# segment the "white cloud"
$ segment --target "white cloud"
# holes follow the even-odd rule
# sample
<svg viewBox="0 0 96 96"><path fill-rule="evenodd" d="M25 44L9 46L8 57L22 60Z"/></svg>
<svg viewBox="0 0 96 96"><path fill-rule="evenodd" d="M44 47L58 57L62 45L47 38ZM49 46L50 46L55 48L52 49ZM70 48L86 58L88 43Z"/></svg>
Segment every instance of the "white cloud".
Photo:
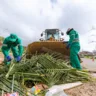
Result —
<svg viewBox="0 0 96 96"><path fill-rule="evenodd" d="M96 1L94 0L0 0L0 34L4 36L8 36L9 33L15 33L20 37L21 37L25 45L26 44L27 44L36 40L39 40L41 32L48 28L59 28L65 33L68 27L72 27L78 31L79 32L81 41L82 49L88 50L92 50L94 48L89 48L88 39L88 30L94 25L96 25ZM68 40L68 37L65 36L65 40ZM7 30L7 31L5 30L6 28ZM86 41L85 39L86 37Z"/></svg>

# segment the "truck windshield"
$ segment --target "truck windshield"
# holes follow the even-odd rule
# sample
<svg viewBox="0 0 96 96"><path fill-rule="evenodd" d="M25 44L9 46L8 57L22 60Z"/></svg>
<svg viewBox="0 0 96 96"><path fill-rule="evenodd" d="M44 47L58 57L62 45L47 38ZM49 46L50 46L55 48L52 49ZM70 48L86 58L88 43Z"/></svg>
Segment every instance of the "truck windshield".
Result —
<svg viewBox="0 0 96 96"><path fill-rule="evenodd" d="M59 32L47 32L47 39L50 39L51 37L58 40L59 38Z"/></svg>

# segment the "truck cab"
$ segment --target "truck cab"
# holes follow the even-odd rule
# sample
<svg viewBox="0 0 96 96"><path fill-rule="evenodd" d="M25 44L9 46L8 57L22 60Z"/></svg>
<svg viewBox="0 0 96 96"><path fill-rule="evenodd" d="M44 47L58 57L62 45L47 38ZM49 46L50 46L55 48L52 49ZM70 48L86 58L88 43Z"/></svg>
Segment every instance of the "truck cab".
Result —
<svg viewBox="0 0 96 96"><path fill-rule="evenodd" d="M65 34L58 29L47 29L42 33L41 34L41 38L44 34L45 35L44 39L47 40L61 40L60 36L61 37L60 35L63 35ZM61 33L62 34L60 34L60 33ZM63 39L63 38L62 37L62 39Z"/></svg>

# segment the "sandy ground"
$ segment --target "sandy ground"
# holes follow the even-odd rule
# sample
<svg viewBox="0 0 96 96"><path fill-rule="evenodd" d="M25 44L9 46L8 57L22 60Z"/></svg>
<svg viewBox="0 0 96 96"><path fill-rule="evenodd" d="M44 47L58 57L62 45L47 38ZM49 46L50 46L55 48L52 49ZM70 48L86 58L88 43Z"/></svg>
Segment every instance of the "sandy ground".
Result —
<svg viewBox="0 0 96 96"><path fill-rule="evenodd" d="M83 58L82 59L83 62L81 63L83 67L89 70L90 71L96 72L96 58L95 60L91 59Z"/></svg>
<svg viewBox="0 0 96 96"><path fill-rule="evenodd" d="M87 82L89 83L84 83L84 84L75 88L69 89L71 90L66 90L65 93L69 95L67 96L96 96L96 82ZM94 72L96 72L96 59L93 61L92 59L82 58L82 62L83 61L81 65L88 70ZM91 73L94 78L96 78L96 73Z"/></svg>
<svg viewBox="0 0 96 96"><path fill-rule="evenodd" d="M77 87L64 91L68 96L96 96L96 81L92 82L83 83L82 85L81 85ZM95 79L96 77L96 73L91 73L91 74Z"/></svg>
<svg viewBox="0 0 96 96"><path fill-rule="evenodd" d="M69 96L96 96L96 82L89 82L91 83L86 83L78 87L71 89L65 91L65 93Z"/></svg>

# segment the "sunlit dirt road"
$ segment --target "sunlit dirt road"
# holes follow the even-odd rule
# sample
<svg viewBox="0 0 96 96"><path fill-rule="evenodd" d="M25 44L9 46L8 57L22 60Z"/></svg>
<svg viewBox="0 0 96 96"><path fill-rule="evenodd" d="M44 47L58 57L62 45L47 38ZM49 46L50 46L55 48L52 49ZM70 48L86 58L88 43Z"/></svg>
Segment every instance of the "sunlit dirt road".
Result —
<svg viewBox="0 0 96 96"><path fill-rule="evenodd" d="M81 63L83 67L87 68L89 71L96 71L96 58L95 60L91 59L83 58L82 59L83 62Z"/></svg>

